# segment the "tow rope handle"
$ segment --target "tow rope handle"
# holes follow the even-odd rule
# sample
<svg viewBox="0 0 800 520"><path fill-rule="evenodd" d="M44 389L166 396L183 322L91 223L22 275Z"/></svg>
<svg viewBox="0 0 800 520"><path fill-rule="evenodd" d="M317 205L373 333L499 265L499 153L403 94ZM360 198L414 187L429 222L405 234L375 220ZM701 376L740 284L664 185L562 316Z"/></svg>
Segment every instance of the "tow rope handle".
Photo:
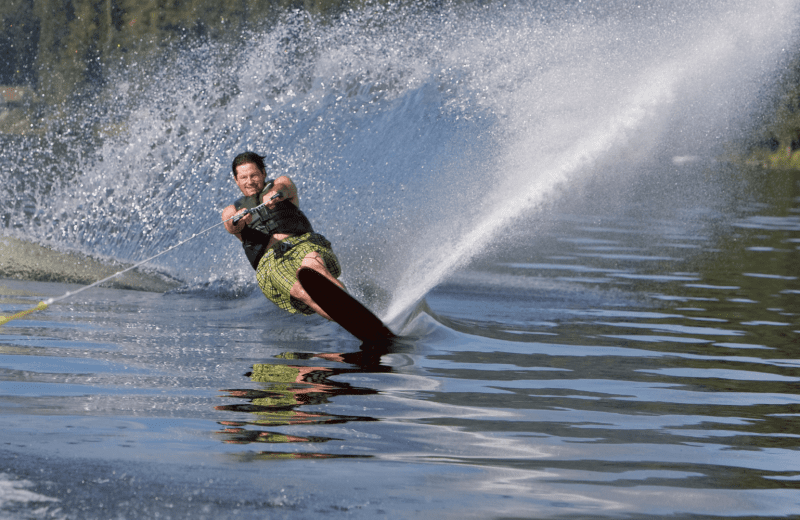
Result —
<svg viewBox="0 0 800 520"><path fill-rule="evenodd" d="M236 225L242 219L246 216L255 212L267 206L268 202L265 202L255 207L250 208L239 214L235 216L231 219L232 224ZM269 202L277 198L283 197L283 193L281 191L277 191L269 200Z"/></svg>
<svg viewBox="0 0 800 520"><path fill-rule="evenodd" d="M248 215L257 211L262 208L266 206L266 203L263 203L253 208L250 208L239 214L233 217L231 221L233 225L237 225L240 221Z"/></svg>

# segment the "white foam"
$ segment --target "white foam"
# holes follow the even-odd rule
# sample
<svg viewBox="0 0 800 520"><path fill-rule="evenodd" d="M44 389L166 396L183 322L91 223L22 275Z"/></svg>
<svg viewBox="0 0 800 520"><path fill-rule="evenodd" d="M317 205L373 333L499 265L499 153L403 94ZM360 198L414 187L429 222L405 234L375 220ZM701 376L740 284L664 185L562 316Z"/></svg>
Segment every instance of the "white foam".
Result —
<svg viewBox="0 0 800 520"><path fill-rule="evenodd" d="M50 497L30 491L27 489L33 486L32 482L25 480L14 480L9 474L0 473L0 517L7 518L6 514L10 514L6 510L9 506L16 507L20 505L30 504L34 506L40 504L58 502L58 499ZM29 518L26 513L25 518Z"/></svg>

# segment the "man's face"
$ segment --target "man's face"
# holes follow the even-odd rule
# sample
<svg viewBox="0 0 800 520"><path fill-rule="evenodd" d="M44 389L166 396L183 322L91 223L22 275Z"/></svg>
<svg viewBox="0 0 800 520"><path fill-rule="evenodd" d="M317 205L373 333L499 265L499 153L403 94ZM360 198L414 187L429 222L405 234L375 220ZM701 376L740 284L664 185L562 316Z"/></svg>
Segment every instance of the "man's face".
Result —
<svg viewBox="0 0 800 520"><path fill-rule="evenodd" d="M253 196L258 195L265 186L265 179L266 175L253 163L240 164L236 169L237 173L235 180L243 195L248 196Z"/></svg>

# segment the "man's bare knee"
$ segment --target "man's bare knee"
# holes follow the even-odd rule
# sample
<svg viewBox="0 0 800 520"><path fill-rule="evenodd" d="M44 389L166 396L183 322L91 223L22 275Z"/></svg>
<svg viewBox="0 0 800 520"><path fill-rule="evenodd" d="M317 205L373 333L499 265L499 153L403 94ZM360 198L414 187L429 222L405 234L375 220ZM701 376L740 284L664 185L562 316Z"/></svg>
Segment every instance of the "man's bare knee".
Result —
<svg viewBox="0 0 800 520"><path fill-rule="evenodd" d="M303 301L307 297L307 293L299 282L295 282L292 286L290 290L290 296L299 300Z"/></svg>
<svg viewBox="0 0 800 520"><path fill-rule="evenodd" d="M317 270L322 269L327 271L327 268L325 264L324 260L321 255L317 252L311 252L306 255L301 262L301 267L308 267Z"/></svg>
<svg viewBox="0 0 800 520"><path fill-rule="evenodd" d="M343 289L344 289L344 285L330 273L321 254L317 252L311 252L304 257L301 263L301 268L309 268L318 272Z"/></svg>

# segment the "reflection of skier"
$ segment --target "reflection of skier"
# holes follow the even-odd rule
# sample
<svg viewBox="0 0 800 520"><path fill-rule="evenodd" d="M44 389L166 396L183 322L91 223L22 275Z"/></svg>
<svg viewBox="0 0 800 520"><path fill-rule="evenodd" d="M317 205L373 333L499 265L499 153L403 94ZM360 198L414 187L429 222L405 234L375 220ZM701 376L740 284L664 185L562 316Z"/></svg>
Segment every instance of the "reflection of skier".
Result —
<svg viewBox="0 0 800 520"><path fill-rule="evenodd" d="M255 442L268 443L285 443L308 442L319 442L318 439L299 437L272 432L247 430L239 427L227 427L219 433L227 434L232 437L223 441L228 444L246 444Z"/></svg>
<svg viewBox="0 0 800 520"><path fill-rule="evenodd" d="M229 411L246 411L257 416L256 420L247 422L229 421L219 422L226 428L219 433L231 435L225 443L244 444L253 442L272 443L297 442L324 442L331 439L320 437L300 437L258 430L248 430L243 427L249 424L271 426L332 423L360 419L317 413L306 413L294 409L301 405L324 403L328 396L341 392L340 386L331 384L327 380L327 374L333 374L333 370L322 367L307 367L276 364L254 364L251 376L252 381L268 384L266 391L246 390L227 390L231 397L249 398L252 405L240 406L218 406L214 409Z"/></svg>
<svg viewBox="0 0 800 520"><path fill-rule="evenodd" d="M248 375L252 381L264 384L261 389L224 390L230 397L248 399L249 403L215 406L216 410L251 414L256 418L240 421L220 421L219 424L225 427L220 433L229 435L228 443L240 443L325 442L332 439L321 437L299 437L278 433L245 429L248 425L268 427L314 424L318 425L356 421L374 421L372 417L334 415L321 412L303 412L296 409L304 405L318 405L327 403L330 397L340 395L368 395L377 393L376 389L355 387L345 383L331 381L329 377L344 373L391 372L391 367L380 365L380 355L395 351L397 344L391 348L387 345L382 347L372 346L367 350L345 353L319 353L285 352L275 357L286 360L309 360L317 358L331 362L351 364L359 368L328 368L320 366L285 365L280 363L268 364L255 363Z"/></svg>
<svg viewBox="0 0 800 520"><path fill-rule="evenodd" d="M316 312L326 318L331 319L311 298L297 280L297 271L302 267L308 267L318 272L339 286L345 288L337 279L341 274L341 267L329 241L323 236L314 232L310 223L299 207L299 199L296 186L288 176L281 176L273 180L267 180L263 157L253 152L244 152L234 159L232 166L233 177L243 196L223 210L222 217L226 230L240 239L248 259L257 273L257 281L265 296L281 308L291 313L312 314ZM239 219L233 217L241 215Z"/></svg>

